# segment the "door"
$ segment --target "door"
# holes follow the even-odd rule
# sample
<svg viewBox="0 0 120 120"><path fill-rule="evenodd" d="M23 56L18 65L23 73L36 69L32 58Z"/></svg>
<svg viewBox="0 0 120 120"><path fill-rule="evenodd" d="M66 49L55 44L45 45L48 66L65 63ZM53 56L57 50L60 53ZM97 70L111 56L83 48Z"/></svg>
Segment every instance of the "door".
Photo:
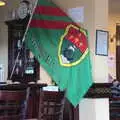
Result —
<svg viewBox="0 0 120 120"><path fill-rule="evenodd" d="M117 80L119 80L120 82L120 24L116 24L116 76Z"/></svg>

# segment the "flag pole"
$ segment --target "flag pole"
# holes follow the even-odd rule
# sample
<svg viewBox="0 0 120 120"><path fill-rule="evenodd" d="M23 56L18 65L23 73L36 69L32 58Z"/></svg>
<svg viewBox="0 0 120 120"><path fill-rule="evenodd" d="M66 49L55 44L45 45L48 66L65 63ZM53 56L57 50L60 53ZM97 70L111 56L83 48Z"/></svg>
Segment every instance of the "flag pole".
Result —
<svg viewBox="0 0 120 120"><path fill-rule="evenodd" d="M23 46L24 40L25 42L25 37L27 33L29 26L30 23L35 9L37 5L38 1L39 0L36 0L35 4L33 8L32 13L30 16L30 18L27 25L26 30L23 37L22 42L20 49L20 51L19 51L15 60L15 63L12 69L12 71L10 75L10 80L12 78L16 65L21 52Z"/></svg>

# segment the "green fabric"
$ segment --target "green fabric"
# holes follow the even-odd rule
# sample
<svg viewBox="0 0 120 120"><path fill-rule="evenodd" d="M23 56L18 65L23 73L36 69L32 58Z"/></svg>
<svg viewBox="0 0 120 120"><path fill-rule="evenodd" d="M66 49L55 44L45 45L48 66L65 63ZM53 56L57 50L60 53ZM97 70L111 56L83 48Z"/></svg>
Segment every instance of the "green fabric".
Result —
<svg viewBox="0 0 120 120"><path fill-rule="evenodd" d="M51 2L50 2L46 0L41 0L43 1L39 0L38 1L37 5L40 6L38 5L50 6L56 7L56 5Z"/></svg>
<svg viewBox="0 0 120 120"><path fill-rule="evenodd" d="M62 21L71 22L71 19L65 16L60 17L62 16L58 17L60 16L49 16L43 15L39 14L41 15L37 14L34 14L33 17L33 19L39 20L40 19L49 20L53 21L51 20L56 21Z"/></svg>
<svg viewBox="0 0 120 120"><path fill-rule="evenodd" d="M66 96L71 103L75 106L76 106L85 94L89 88L92 84L92 79L91 68L89 52L88 53L84 59L78 64L74 66L70 67L66 67L61 65L58 58L58 50L61 36L64 34L65 30L66 29L53 29L37 28L29 27L29 28L25 37L25 41L26 47L30 49L40 63L40 65L42 65L51 77L57 84L61 90L65 90L66 92ZM67 21L66 20L70 21L70 18L68 17L65 18L65 16L59 19L54 16L49 16L34 14L32 18L32 19L36 19L56 21L62 20L60 19ZM38 5L55 6L53 3L49 2L46 0L38 0ZM78 59L81 55L81 53L77 55L80 56L75 58L76 59Z"/></svg>
<svg viewBox="0 0 120 120"><path fill-rule="evenodd" d="M72 103L76 103L73 105L77 105L78 101L80 101L84 96L88 90L89 88L92 84L92 78L91 74L93 74L89 71L91 70L90 67L90 59L89 54L88 54L85 59L81 62L81 64L74 68L75 67L71 68L71 78L74 78L69 80L67 89L66 96L71 102Z"/></svg>

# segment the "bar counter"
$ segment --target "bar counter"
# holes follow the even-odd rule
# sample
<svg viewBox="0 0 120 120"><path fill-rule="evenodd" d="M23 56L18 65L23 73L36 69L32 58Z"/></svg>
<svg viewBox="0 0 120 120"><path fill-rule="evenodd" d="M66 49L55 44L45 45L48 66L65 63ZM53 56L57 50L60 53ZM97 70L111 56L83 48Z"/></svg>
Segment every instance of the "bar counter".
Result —
<svg viewBox="0 0 120 120"><path fill-rule="evenodd" d="M15 90L25 89L29 87L34 88L39 88L39 89L45 86L47 86L47 84L9 84L4 83L0 84L0 90L12 90L10 89Z"/></svg>
<svg viewBox="0 0 120 120"><path fill-rule="evenodd" d="M47 84L0 84L0 90L17 90L30 88L29 90L29 94L28 101L27 110L26 119L37 118L38 114L39 106L38 107L39 101L39 93L41 92L39 92L42 87L47 86ZM109 83L94 83L88 91L84 97L87 98L108 98L112 97L111 90L111 84ZM74 108L73 105L72 107L70 103L67 104L69 104L68 108L74 109L72 110L73 112L73 114L76 114L76 112L79 112L79 108L77 107L78 108ZM74 120L77 120L75 117ZM71 114L67 113L68 114L70 115ZM75 115L71 115L73 116L75 116ZM65 108L67 108L66 106ZM70 109L69 110L70 112Z"/></svg>
<svg viewBox="0 0 120 120"><path fill-rule="evenodd" d="M35 118L38 116L38 111L39 107L38 109L39 97L39 92L42 87L46 86L46 84L4 84L6 83L2 84L4 83L0 84L0 90L16 90L14 91L18 90L22 90L25 89L30 88L29 91L29 96L27 102L28 102L27 106L27 110L26 119Z"/></svg>

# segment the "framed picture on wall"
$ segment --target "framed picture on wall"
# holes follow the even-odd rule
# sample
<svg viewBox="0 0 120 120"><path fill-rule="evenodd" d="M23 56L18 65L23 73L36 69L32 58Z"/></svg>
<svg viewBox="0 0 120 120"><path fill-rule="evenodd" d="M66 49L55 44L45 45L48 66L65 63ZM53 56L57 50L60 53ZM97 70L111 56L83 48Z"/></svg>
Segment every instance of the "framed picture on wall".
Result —
<svg viewBox="0 0 120 120"><path fill-rule="evenodd" d="M96 30L96 50L95 51L96 55L107 56L108 56L108 39L109 41L108 37L109 39L109 35L108 31L100 30Z"/></svg>

